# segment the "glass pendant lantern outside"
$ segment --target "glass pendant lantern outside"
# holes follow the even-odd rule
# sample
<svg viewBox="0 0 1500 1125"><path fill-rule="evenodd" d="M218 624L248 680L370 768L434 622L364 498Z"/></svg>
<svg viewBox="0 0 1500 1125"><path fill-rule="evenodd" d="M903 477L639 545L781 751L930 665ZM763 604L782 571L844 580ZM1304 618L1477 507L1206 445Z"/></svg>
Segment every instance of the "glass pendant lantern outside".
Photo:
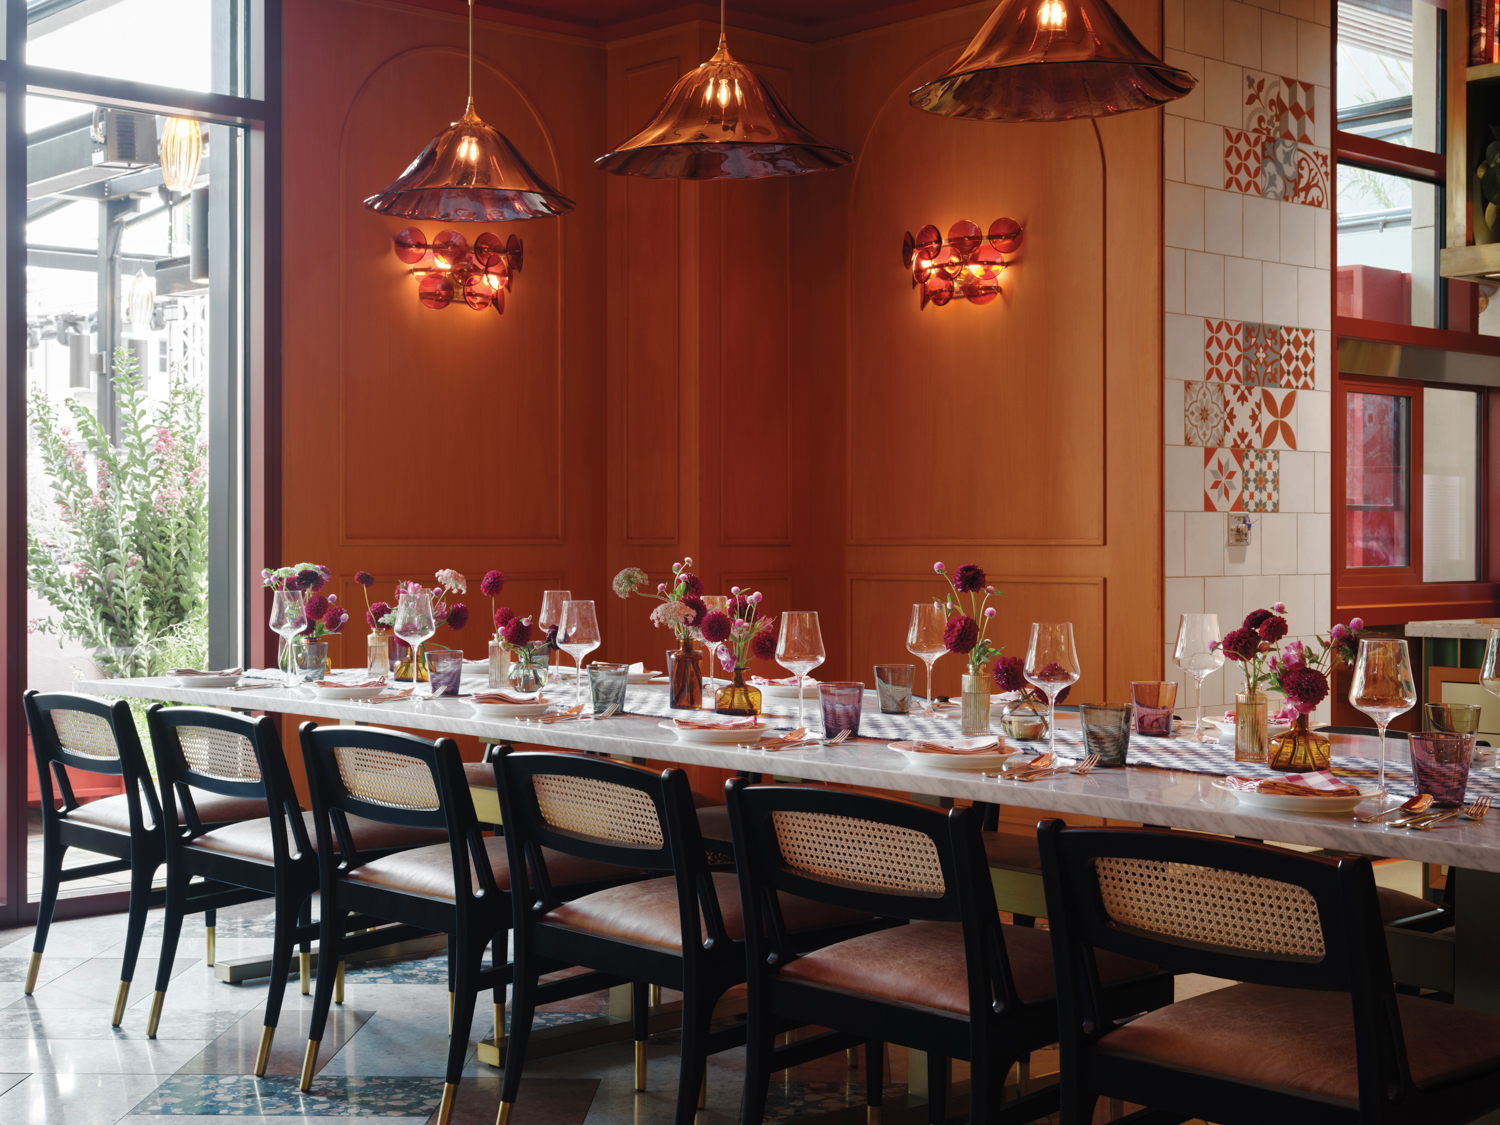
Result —
<svg viewBox="0 0 1500 1125"><path fill-rule="evenodd" d="M195 120L180 118L167 118L159 146L159 158L164 184L171 192L184 193L192 190L200 167L203 143L202 125Z"/></svg>
<svg viewBox="0 0 1500 1125"><path fill-rule="evenodd" d="M1002 0L973 41L946 73L911 93L910 105L934 114L965 119L1016 122L1100 117L1155 107L1189 94L1198 84L1192 74L1164 63L1143 46L1105 0Z"/></svg>
<svg viewBox="0 0 1500 1125"><path fill-rule="evenodd" d="M816 137L798 122L774 88L729 54L723 32L714 57L677 81L646 129L594 163L610 173L660 179L745 179L797 175L840 167L852 161L851 154Z"/></svg>
<svg viewBox="0 0 1500 1125"><path fill-rule="evenodd" d="M505 136L477 116L471 100L462 118L438 134L398 179L363 202L371 210L404 218L467 222L495 222L533 219L570 213L576 205L545 182L529 165Z"/></svg>

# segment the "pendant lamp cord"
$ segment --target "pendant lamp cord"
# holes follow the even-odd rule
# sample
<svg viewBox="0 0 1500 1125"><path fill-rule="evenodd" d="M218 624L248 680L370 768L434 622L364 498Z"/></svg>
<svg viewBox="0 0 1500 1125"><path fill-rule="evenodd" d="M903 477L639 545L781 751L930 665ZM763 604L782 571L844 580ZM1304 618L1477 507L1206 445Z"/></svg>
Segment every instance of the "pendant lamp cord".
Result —
<svg viewBox="0 0 1500 1125"><path fill-rule="evenodd" d="M473 18L474 0L469 0L468 7L468 101L471 108L473 103L472 68L473 62Z"/></svg>
<svg viewBox="0 0 1500 1125"><path fill-rule="evenodd" d="M721 0L720 7L721 41L724 37L725 31L725 6L726 0Z"/></svg>

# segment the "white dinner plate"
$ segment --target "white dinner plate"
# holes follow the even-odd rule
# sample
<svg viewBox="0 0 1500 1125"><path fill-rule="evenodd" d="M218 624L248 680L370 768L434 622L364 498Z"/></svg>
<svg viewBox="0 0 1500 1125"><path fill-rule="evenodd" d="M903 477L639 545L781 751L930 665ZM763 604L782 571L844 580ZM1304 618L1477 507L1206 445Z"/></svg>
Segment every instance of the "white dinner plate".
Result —
<svg viewBox="0 0 1500 1125"><path fill-rule="evenodd" d="M641 685L648 684L656 680L665 682L666 678L665 673L658 671L647 671L639 673L633 672L627 674L627 682L631 685Z"/></svg>
<svg viewBox="0 0 1500 1125"><path fill-rule="evenodd" d="M1239 802L1249 808L1268 811L1298 812L1315 815L1322 814L1349 814L1359 803L1377 796L1382 792L1379 786L1369 782L1347 782L1360 790L1359 796L1341 797L1303 797L1261 793L1257 791L1234 789L1222 779L1214 779L1213 788L1232 794Z"/></svg>
<svg viewBox="0 0 1500 1125"><path fill-rule="evenodd" d="M936 768L962 770L995 769L1023 751L1011 748L992 736L978 738L942 740L950 742L958 749L977 748L987 743L995 743L995 752L984 754L945 754L915 749L913 741L900 741L889 744L888 748L900 754L909 761Z"/></svg>
<svg viewBox="0 0 1500 1125"><path fill-rule="evenodd" d="M731 729L711 729L678 727L673 720L663 720L658 725L663 729L674 731L679 741L709 744L747 744L757 742L766 729L766 725L759 723L754 727Z"/></svg>
<svg viewBox="0 0 1500 1125"><path fill-rule="evenodd" d="M553 706L548 702L514 704L494 703L482 703L469 700L468 704L473 711L482 716L502 718L528 718L542 716Z"/></svg>
<svg viewBox="0 0 1500 1125"><path fill-rule="evenodd" d="M764 698L771 699L796 699L798 694L797 684L786 685L750 684L761 692ZM819 697L817 681L809 681L803 688L802 695L804 699L815 699Z"/></svg>
<svg viewBox="0 0 1500 1125"><path fill-rule="evenodd" d="M363 700L373 698L387 690L384 685L323 687L312 684L307 684L318 698L333 700Z"/></svg>
<svg viewBox="0 0 1500 1125"><path fill-rule="evenodd" d="M174 677L174 681L180 686L187 688L220 689L233 686L239 683L241 678L240 674L220 676L204 676Z"/></svg>

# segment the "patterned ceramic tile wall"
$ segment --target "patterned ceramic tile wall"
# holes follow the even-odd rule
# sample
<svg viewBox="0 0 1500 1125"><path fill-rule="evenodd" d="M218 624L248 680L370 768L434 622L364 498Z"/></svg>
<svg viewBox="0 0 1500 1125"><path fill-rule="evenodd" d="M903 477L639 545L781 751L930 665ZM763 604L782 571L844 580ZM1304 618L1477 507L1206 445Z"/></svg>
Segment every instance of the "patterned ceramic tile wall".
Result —
<svg viewBox="0 0 1500 1125"><path fill-rule="evenodd" d="M1226 631L1255 607L1286 602L1293 637L1327 629L1330 611L1331 337L1330 331L1331 197L1330 0L1164 0L1165 58L1200 79L1193 95L1168 105L1163 121L1165 268L1165 610L1167 675L1180 677L1169 658L1180 612L1216 612ZM1242 685L1231 669L1207 679L1204 699L1219 705ZM1250 547L1227 547L1227 513L1242 513L1253 522Z"/></svg>

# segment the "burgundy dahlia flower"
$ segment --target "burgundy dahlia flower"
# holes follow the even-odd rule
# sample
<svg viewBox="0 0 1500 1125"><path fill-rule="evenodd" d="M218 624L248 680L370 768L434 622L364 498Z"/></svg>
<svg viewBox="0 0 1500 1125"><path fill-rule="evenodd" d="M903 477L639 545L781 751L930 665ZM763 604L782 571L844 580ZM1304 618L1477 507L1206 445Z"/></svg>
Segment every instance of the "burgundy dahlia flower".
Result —
<svg viewBox="0 0 1500 1125"><path fill-rule="evenodd" d="M363 570L359 570L354 575L355 581L361 586L367 588L372 587L374 583L374 576L368 572Z"/></svg>
<svg viewBox="0 0 1500 1125"><path fill-rule="evenodd" d="M998 691L1004 693L1024 691L1026 684L1024 676L1024 661L1019 657L1000 657L995 662L993 670L993 678Z"/></svg>
<svg viewBox="0 0 1500 1125"><path fill-rule="evenodd" d="M690 627L699 626L708 611L708 607L701 597L686 595L682 600L682 604L692 610L692 617L685 623Z"/></svg>
<svg viewBox="0 0 1500 1125"><path fill-rule="evenodd" d="M372 629L384 627L380 624L380 619L389 615L392 611L390 605L383 601L377 601L370 606L367 612L367 622Z"/></svg>
<svg viewBox="0 0 1500 1125"><path fill-rule="evenodd" d="M984 590L986 583L986 573L976 564L965 564L960 566L952 579L952 583L956 591L962 593L976 593Z"/></svg>
<svg viewBox="0 0 1500 1125"><path fill-rule="evenodd" d="M718 644L728 639L732 626L732 622L730 616L722 610L715 610L708 613L702 618L700 629L705 640L711 644Z"/></svg>
<svg viewBox="0 0 1500 1125"><path fill-rule="evenodd" d="M979 631L974 619L966 615L959 615L949 620L944 632L944 643L948 651L963 655L970 653L978 642Z"/></svg>
<svg viewBox="0 0 1500 1125"><path fill-rule="evenodd" d="M494 612L494 625L497 630L501 630L507 623L515 617L514 611L509 607L501 607Z"/></svg>
<svg viewBox="0 0 1500 1125"><path fill-rule="evenodd" d="M462 630L469 620L469 611L466 605L460 603L455 605L447 612L446 623L449 628L455 631Z"/></svg>
<svg viewBox="0 0 1500 1125"><path fill-rule="evenodd" d="M1231 659L1243 661L1251 659L1259 652L1260 636L1249 628L1242 627L1232 631L1224 637L1221 647L1225 656Z"/></svg>
<svg viewBox="0 0 1500 1125"><path fill-rule="evenodd" d="M1259 630L1261 624L1272 616L1271 611L1262 608L1253 611L1244 618L1243 625L1244 629Z"/></svg>
<svg viewBox="0 0 1500 1125"><path fill-rule="evenodd" d="M1275 644L1285 637L1288 631L1288 626L1284 617L1272 615L1259 624L1258 631L1261 640Z"/></svg>
<svg viewBox="0 0 1500 1125"><path fill-rule="evenodd" d="M501 571L492 569L483 576L480 583L480 591L484 596L495 597L502 591L504 584L504 577Z"/></svg>
<svg viewBox="0 0 1500 1125"><path fill-rule="evenodd" d="M531 640L532 630L530 620L525 618L518 618L514 616L505 623L503 630L503 638L509 644L516 646L528 644Z"/></svg>
<svg viewBox="0 0 1500 1125"><path fill-rule="evenodd" d="M702 580L695 573L684 571L678 575L678 583L684 586L684 601L688 598L702 598L705 589Z"/></svg>
<svg viewBox="0 0 1500 1125"><path fill-rule="evenodd" d="M1280 685L1285 696L1300 711L1304 713L1313 712L1328 694L1327 678L1321 673L1306 667L1283 673L1280 678Z"/></svg>
<svg viewBox="0 0 1500 1125"><path fill-rule="evenodd" d="M775 658L777 646L777 636L770 628L759 631L755 634L750 643L750 651L753 656L760 659L770 660Z"/></svg>
<svg viewBox="0 0 1500 1125"><path fill-rule="evenodd" d="M320 593L316 593L306 599L305 606L305 613L310 620L322 620L328 615L330 606L329 599Z"/></svg>

